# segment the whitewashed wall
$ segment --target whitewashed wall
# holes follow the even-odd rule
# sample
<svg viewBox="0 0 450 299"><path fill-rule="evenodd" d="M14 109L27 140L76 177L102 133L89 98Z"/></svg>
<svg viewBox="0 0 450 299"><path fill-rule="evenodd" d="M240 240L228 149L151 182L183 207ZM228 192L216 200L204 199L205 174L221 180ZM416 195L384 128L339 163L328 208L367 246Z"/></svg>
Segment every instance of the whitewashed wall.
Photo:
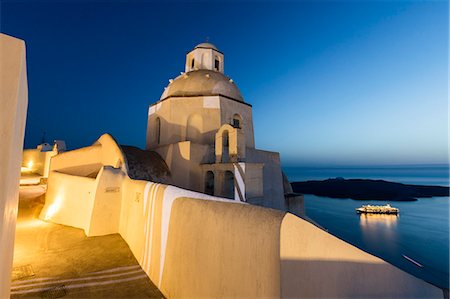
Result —
<svg viewBox="0 0 450 299"><path fill-rule="evenodd" d="M9 298L10 290L11 271L13 259L13 251L18 204L18 198L21 163L28 99L25 43L21 40L2 34L0 34L0 151L0 298Z"/></svg>

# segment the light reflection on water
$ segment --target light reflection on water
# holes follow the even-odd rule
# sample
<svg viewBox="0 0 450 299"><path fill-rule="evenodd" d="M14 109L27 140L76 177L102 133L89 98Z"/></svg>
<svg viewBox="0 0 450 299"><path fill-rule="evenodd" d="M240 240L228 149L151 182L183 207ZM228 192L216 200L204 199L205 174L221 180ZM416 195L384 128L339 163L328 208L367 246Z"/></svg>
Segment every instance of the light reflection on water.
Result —
<svg viewBox="0 0 450 299"><path fill-rule="evenodd" d="M370 246L372 248L377 248L390 246L392 251L393 244L395 244L398 237L397 230L397 221L399 216L395 215L381 214L359 214L359 223L362 234L362 237L366 245Z"/></svg>
<svg viewBox="0 0 450 299"><path fill-rule="evenodd" d="M362 230L365 231L369 231L374 228L376 229L378 227L393 228L393 226L396 226L397 222L398 215L386 214L360 214L360 225Z"/></svg>

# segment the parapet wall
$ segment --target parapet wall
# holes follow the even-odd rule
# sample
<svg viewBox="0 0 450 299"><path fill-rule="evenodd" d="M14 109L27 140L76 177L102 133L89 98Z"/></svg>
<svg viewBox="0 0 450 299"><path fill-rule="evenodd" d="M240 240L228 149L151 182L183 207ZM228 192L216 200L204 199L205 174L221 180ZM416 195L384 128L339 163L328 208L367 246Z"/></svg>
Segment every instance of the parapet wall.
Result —
<svg viewBox="0 0 450 299"><path fill-rule="evenodd" d="M60 154L52 158L51 167L49 172L48 185L45 204L39 218L61 224L83 229L87 236L94 236L118 233L122 194L122 186L123 178L126 174L126 162L121 150L113 138L105 133L94 145Z"/></svg>
<svg viewBox="0 0 450 299"><path fill-rule="evenodd" d="M90 229L92 209L94 204L96 186L97 184L96 179L87 177L78 176L52 171L48 177L49 182L46 195L46 203L41 212L40 218L46 220L83 229L87 235Z"/></svg>
<svg viewBox="0 0 450 299"><path fill-rule="evenodd" d="M443 298L442 290L415 277L374 256L367 253L339 239L306 221L288 213L283 218L280 231L280 268L281 298L360 298L364 297L381 298Z"/></svg>
<svg viewBox="0 0 450 299"><path fill-rule="evenodd" d="M436 298L444 296L441 290L404 272L380 259L365 252L335 237L306 221L291 214L207 195L163 184L130 179L122 169L102 164L101 169L95 179L51 171L49 179L45 206L41 214L43 218L51 210L50 221L82 228L88 237L119 232L145 272L167 298L261 298L342 297ZM68 165L62 160L69 152L56 157L59 161L57 165ZM96 161L115 161L121 157L112 155L105 160L101 159ZM93 146L89 155L97 152L96 157L102 156ZM75 151L70 158L78 158Z"/></svg>
<svg viewBox="0 0 450 299"><path fill-rule="evenodd" d="M124 169L125 159L121 150L116 142L110 134L103 134L93 145L74 150L64 152L52 158L51 165L51 171L74 172L70 170L75 170L74 175L84 175L81 168L84 166L88 168L89 165L99 165L98 169L103 165ZM80 174L76 172L81 171Z"/></svg>
<svg viewBox="0 0 450 299"><path fill-rule="evenodd" d="M133 253L148 276L168 298L290 298L331 297L335 298L364 297L414 298L443 298L441 290L404 272L380 259L365 252L335 237L306 221L291 214L241 203L216 198L170 186L126 179L124 185L120 228L119 232L129 245Z"/></svg>

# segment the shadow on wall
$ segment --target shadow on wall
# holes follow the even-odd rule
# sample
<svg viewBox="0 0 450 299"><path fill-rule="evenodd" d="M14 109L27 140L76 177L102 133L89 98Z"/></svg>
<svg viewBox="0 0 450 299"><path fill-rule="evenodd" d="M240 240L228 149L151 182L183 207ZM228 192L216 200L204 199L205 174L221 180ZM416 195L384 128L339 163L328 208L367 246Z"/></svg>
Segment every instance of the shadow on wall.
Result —
<svg viewBox="0 0 450 299"><path fill-rule="evenodd" d="M189 128L184 125L174 124L167 121L164 117L160 116L159 118L159 125L154 127L159 127L159 131L147 129L147 135L146 150L158 152L161 155L160 151L169 146L188 141L192 142L194 144L206 146L213 146L202 158L199 163L215 163L215 155L214 151L215 137L217 130L204 131L203 126L201 131L195 127ZM179 157L180 157L187 161L191 160L190 155L187 156L183 153L177 153ZM166 163L170 166L172 160L169 155L166 159ZM166 136L165 138L161 138L162 136ZM168 131L170 128L171 134Z"/></svg>
<svg viewBox="0 0 450 299"><path fill-rule="evenodd" d="M205 131L204 122L199 115L194 114L187 118L185 126L167 121L164 117L160 116L153 120L154 124L148 127L146 135L147 136L146 149L150 149L152 150L158 147L184 141L191 141L196 143L213 145L215 141L215 135L218 129ZM151 127L154 130L150 130Z"/></svg>
<svg viewBox="0 0 450 299"><path fill-rule="evenodd" d="M415 288L413 292L406 291L411 288L410 282L401 281L402 275L398 275L397 271L393 271L393 266L388 264L380 264L361 262L324 260L281 260L281 289L283 298L387 298L406 298L438 298L431 295L425 288L423 293L420 288Z"/></svg>

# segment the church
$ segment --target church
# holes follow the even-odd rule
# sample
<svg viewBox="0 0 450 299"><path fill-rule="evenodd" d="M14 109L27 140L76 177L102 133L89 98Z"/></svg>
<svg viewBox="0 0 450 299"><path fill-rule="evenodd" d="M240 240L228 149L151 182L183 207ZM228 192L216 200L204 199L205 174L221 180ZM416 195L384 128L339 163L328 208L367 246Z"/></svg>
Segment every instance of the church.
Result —
<svg viewBox="0 0 450 299"><path fill-rule="evenodd" d="M149 107L145 150L133 146L121 145L110 134L104 134L90 146L61 153L52 157L48 173L48 183L45 204L40 214L41 219L84 229L87 236L104 235L117 232L122 219L123 199L130 197L134 203L148 202L149 190L139 190L141 183L179 187L175 192L165 192L165 198L175 198L175 194L186 194L192 197L252 204L282 210L294 211L298 215L304 215L303 196L293 193L289 183L281 170L279 153L255 149L254 133L251 104L245 102L233 80L224 75L224 55L211 43L201 43L187 54L185 70L166 87L160 99Z"/></svg>
<svg viewBox="0 0 450 299"><path fill-rule="evenodd" d="M282 208L285 194L293 191L284 189L283 185L289 186L282 173L279 153L255 149L254 131L252 115L252 105L245 102L235 82L224 74L224 54L211 43L200 43L186 55L185 71L174 79L170 79L159 100L150 106L148 112L148 123L146 139L146 149L157 152L164 160L169 168L174 185L187 189L212 195L275 208Z"/></svg>

